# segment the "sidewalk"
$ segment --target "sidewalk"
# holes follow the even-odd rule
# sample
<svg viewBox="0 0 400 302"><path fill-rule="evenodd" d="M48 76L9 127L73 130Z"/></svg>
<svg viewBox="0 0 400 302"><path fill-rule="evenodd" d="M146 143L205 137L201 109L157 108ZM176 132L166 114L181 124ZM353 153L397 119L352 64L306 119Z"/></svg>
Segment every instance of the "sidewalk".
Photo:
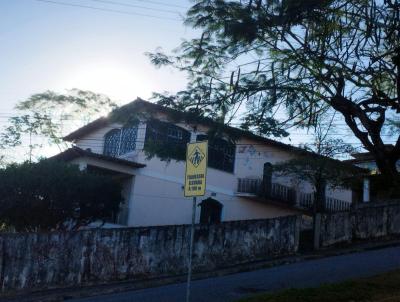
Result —
<svg viewBox="0 0 400 302"><path fill-rule="evenodd" d="M9 295L5 296L1 296L0 301L41 301L45 302L64 301L69 299L109 294L154 287L187 281L184 274L179 276L144 280L118 282L101 285L68 288L19 293L13 296ZM299 262L359 252L396 246L400 246L400 239L381 242L377 241L360 243L345 247L339 248L321 250L310 253L265 261L261 261L243 264L229 267L216 271L195 274L192 279L206 279L212 277L222 276L234 274L242 272L251 271Z"/></svg>

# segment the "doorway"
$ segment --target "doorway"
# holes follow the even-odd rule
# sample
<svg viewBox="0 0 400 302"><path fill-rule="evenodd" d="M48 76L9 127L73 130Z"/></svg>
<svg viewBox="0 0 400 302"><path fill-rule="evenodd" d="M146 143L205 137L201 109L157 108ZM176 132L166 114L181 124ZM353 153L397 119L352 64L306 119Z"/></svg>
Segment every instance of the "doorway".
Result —
<svg viewBox="0 0 400 302"><path fill-rule="evenodd" d="M219 202L216 200L212 198L208 198L204 200L198 205L201 207L200 219L200 223L205 224L214 224L219 223L221 222L221 218L223 205Z"/></svg>

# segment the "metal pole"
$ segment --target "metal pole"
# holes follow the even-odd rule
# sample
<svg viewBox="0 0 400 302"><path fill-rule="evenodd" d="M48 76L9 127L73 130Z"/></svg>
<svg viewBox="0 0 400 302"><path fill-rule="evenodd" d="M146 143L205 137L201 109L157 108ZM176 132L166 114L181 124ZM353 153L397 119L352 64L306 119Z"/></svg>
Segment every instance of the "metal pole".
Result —
<svg viewBox="0 0 400 302"><path fill-rule="evenodd" d="M196 207L196 197L193 197L192 219L191 225L190 236L189 256L188 265L187 287L186 292L186 302L190 302L190 290L192 270L192 257L193 251L194 237L195 227Z"/></svg>

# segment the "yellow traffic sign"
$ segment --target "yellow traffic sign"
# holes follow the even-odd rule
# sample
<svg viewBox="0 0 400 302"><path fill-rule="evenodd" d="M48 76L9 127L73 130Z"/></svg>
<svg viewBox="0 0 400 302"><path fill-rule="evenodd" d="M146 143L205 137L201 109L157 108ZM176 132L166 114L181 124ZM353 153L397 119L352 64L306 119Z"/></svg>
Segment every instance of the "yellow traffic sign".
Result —
<svg viewBox="0 0 400 302"><path fill-rule="evenodd" d="M201 196L205 195L206 187L207 159L208 160L208 141L203 141L201 142L191 143L187 144L186 163L185 181L184 190L184 196L187 197Z"/></svg>

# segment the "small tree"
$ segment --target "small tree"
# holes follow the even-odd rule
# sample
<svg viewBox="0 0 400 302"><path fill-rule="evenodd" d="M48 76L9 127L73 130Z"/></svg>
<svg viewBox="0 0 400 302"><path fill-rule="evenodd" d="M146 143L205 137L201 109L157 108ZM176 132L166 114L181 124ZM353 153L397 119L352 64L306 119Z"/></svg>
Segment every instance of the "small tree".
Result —
<svg viewBox="0 0 400 302"><path fill-rule="evenodd" d="M5 225L13 228L17 231L32 231L76 229L95 221L104 221L117 211L122 200L120 185L108 177L81 171L75 166L50 160L44 160L34 164L29 163L13 164L0 170L0 225Z"/></svg>
<svg viewBox="0 0 400 302"><path fill-rule="evenodd" d="M308 182L312 185L314 193L314 210L321 213L324 209L324 192L326 185L330 186L331 188L344 187L351 187L351 178L357 175L356 170L357 169L346 166L338 161L332 160L332 159L315 154L315 156L304 156L292 159L281 164L274 166L274 171L281 175L289 176L293 176L297 178ZM343 143L341 140L333 140L329 144Z"/></svg>
<svg viewBox="0 0 400 302"><path fill-rule="evenodd" d="M308 182L312 185L314 193L314 212L320 212L324 210L324 193L327 185L332 188L343 187L349 187L353 184L351 180L360 173L360 169L333 159L333 157L354 152L355 150L351 145L347 144L341 139L331 139L327 136L330 129L331 125L326 128L318 122L315 131L314 143L304 145L303 148L315 154L307 154L292 159L275 166L274 169L278 174L288 176L293 176Z"/></svg>

